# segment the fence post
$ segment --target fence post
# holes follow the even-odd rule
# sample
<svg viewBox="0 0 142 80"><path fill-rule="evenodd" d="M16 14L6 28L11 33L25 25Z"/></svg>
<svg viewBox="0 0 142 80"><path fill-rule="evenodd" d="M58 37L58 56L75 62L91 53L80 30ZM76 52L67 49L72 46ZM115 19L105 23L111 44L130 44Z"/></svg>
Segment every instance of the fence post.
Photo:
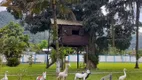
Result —
<svg viewBox="0 0 142 80"><path fill-rule="evenodd" d="M68 61L70 61L70 55L68 55Z"/></svg>
<svg viewBox="0 0 142 80"><path fill-rule="evenodd" d="M131 61L131 55L129 56L130 58L130 63Z"/></svg>
<svg viewBox="0 0 142 80"><path fill-rule="evenodd" d="M115 54L114 56L114 63L115 61Z"/></svg>
<svg viewBox="0 0 142 80"><path fill-rule="evenodd" d="M110 80L112 80L112 74L110 74Z"/></svg>
<svg viewBox="0 0 142 80"><path fill-rule="evenodd" d="M22 57L22 63L24 63L24 54Z"/></svg>
<svg viewBox="0 0 142 80"><path fill-rule="evenodd" d="M34 63L36 63L36 54L34 54Z"/></svg>
<svg viewBox="0 0 142 80"><path fill-rule="evenodd" d="M105 55L105 62L107 62L107 55Z"/></svg>

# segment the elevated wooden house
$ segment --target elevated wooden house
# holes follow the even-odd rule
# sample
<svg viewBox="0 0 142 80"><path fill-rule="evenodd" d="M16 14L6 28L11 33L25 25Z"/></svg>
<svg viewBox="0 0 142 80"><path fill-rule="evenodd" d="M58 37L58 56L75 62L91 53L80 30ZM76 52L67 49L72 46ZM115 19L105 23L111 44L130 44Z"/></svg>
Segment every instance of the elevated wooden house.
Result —
<svg viewBox="0 0 142 80"><path fill-rule="evenodd" d="M58 30L59 34L59 37L58 35L59 39L59 44L64 46L75 47L83 46L88 45L88 37L89 37L87 33L85 33L82 25L80 22L69 21L60 19L57 19L57 24L59 28L59 32ZM51 20L52 26L54 23L53 19L52 18Z"/></svg>

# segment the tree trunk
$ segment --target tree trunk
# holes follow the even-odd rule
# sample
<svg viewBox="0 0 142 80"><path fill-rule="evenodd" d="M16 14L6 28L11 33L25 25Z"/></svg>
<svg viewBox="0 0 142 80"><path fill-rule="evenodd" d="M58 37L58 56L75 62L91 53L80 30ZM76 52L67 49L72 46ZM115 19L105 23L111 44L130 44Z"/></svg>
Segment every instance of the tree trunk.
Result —
<svg viewBox="0 0 142 80"><path fill-rule="evenodd" d="M77 70L79 67L79 49L77 47Z"/></svg>
<svg viewBox="0 0 142 80"><path fill-rule="evenodd" d="M57 56L56 63L56 73L57 75L60 71L60 63L61 59L60 61L59 47L58 34L58 27L57 23L56 10L56 0L53 0L53 10L54 24L54 31L55 35L54 36L55 40L56 52L56 58Z"/></svg>
<svg viewBox="0 0 142 80"><path fill-rule="evenodd" d="M112 46L114 49L115 45L115 29L113 25L113 19L111 25L112 31L111 35L112 33Z"/></svg>
<svg viewBox="0 0 142 80"><path fill-rule="evenodd" d="M137 0L136 5L136 49L135 47L136 51L136 61L135 68L139 68L138 61L139 57L138 52L139 48L138 50L139 46L138 43L139 45L139 19L140 9L140 5L139 0Z"/></svg>
<svg viewBox="0 0 142 80"><path fill-rule="evenodd" d="M62 58L61 61L61 70L64 70L65 68L65 58Z"/></svg>
<svg viewBox="0 0 142 80"><path fill-rule="evenodd" d="M49 32L48 43L48 52L46 53L47 55L47 57L46 68L50 67L49 66L49 64L48 53L50 53L49 48L50 44L49 46L50 42L50 30L49 28Z"/></svg>
<svg viewBox="0 0 142 80"><path fill-rule="evenodd" d="M98 57L97 59L95 48L96 48L95 45L95 40L91 38L90 38L89 42L88 51L88 56L87 54L88 60L87 62L88 66L87 64L88 68L97 68L98 61Z"/></svg>

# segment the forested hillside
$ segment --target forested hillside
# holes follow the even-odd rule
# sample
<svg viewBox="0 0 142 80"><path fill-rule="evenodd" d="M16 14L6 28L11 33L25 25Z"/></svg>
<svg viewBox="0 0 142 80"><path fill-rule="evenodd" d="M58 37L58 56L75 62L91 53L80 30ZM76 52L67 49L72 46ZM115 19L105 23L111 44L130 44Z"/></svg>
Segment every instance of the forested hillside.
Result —
<svg viewBox="0 0 142 80"><path fill-rule="evenodd" d="M2 27L12 21L15 22L16 22L16 21L12 15L6 11L2 11L1 13L0 11L0 27Z"/></svg>
<svg viewBox="0 0 142 80"><path fill-rule="evenodd" d="M32 34L28 31L25 31L25 34L28 34L30 37L30 42L35 43L41 42L40 41L45 39L48 40L48 31L42 32L36 34ZM2 27L6 25L10 22L13 21L11 22L16 22L17 24L18 21L14 19L14 18L11 14L6 11L2 11L1 13L0 11L0 27Z"/></svg>

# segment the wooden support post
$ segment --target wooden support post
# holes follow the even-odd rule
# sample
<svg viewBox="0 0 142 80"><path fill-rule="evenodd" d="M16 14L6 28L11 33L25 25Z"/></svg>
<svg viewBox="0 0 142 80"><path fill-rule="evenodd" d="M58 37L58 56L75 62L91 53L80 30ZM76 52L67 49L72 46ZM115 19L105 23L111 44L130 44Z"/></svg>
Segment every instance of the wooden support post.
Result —
<svg viewBox="0 0 142 80"><path fill-rule="evenodd" d="M79 49L77 47L77 70L79 67Z"/></svg>
<svg viewBox="0 0 142 80"><path fill-rule="evenodd" d="M112 80L112 74L110 74L110 80Z"/></svg>
<svg viewBox="0 0 142 80"><path fill-rule="evenodd" d="M86 47L86 68L89 69L89 64L88 53L89 55L88 48L88 44Z"/></svg>

